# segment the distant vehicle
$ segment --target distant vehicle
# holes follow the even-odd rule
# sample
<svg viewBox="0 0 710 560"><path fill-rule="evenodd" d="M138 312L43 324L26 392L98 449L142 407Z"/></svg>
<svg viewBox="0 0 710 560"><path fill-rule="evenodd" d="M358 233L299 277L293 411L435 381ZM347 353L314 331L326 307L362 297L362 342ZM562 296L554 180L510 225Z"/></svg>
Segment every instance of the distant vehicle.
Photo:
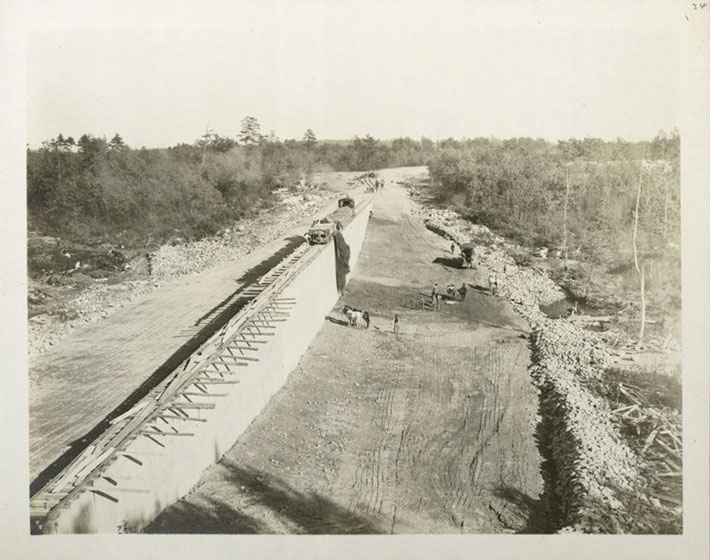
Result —
<svg viewBox="0 0 710 560"><path fill-rule="evenodd" d="M354 199L348 196L347 196L340 199L339 199L338 203L338 207L340 208L347 207L352 208L354 212L355 207L355 203Z"/></svg>
<svg viewBox="0 0 710 560"><path fill-rule="evenodd" d="M461 251L462 255L460 260L460 264L461 268L473 268L473 258L475 247L472 243L467 243L461 246Z"/></svg>

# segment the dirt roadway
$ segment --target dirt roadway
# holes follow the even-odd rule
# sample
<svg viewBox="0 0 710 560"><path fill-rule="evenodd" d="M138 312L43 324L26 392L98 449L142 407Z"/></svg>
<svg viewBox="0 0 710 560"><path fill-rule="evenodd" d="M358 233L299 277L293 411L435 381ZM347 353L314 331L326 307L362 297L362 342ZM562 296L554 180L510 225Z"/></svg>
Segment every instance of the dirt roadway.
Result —
<svg viewBox="0 0 710 560"><path fill-rule="evenodd" d="M30 389L30 467L31 493L36 490L101 432L95 428L110 412L117 414L131 407L126 401L132 401L146 387L152 387L209 337L228 317L241 289L264 273L303 240L301 236L310 223L309 219L293 227L287 234L255 251L243 259L180 278L171 284L139 297L101 322L89 324L70 333L50 350L31 359L29 371ZM346 183L358 173L335 173L328 177L329 189L335 191L364 192L364 188L350 189ZM333 201L320 215L331 211L338 205Z"/></svg>
<svg viewBox="0 0 710 560"><path fill-rule="evenodd" d="M390 182L401 179L403 171L385 171L388 187L378 195L359 262L338 306L347 304L371 311L372 322L370 330L354 329L326 321L311 347L285 385L219 463L207 469L191 494L162 513L147 531L163 533L457 533L541 532L545 530L539 457L534 437L537 398L528 376L529 350L522 334L528 328L504 301L471 288L463 305L442 305L440 311L422 310L420 294L430 292L434 281L443 289L449 283L483 285L487 271L458 270L446 267L449 244L429 231L407 212L408 200L404 189ZM396 312L401 320L400 336L392 334L391 320Z"/></svg>

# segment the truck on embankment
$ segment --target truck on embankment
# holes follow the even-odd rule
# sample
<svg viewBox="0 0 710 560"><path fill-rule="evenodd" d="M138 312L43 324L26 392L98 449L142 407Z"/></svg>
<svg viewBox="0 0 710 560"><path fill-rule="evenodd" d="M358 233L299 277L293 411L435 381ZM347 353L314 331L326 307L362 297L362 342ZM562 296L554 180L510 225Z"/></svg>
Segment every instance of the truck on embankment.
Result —
<svg viewBox="0 0 710 560"><path fill-rule="evenodd" d="M319 220L314 221L310 228L306 237L311 245L316 244L326 244L331 240L336 230L340 230L350 222L355 214L355 202L352 197L346 196L338 200L338 208L327 216Z"/></svg>

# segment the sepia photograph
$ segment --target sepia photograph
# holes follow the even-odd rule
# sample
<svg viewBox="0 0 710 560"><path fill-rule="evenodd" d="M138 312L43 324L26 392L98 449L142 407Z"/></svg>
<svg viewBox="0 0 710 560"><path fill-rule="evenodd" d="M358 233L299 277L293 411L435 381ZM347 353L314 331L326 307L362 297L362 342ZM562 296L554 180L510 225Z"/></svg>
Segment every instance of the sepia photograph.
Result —
<svg viewBox="0 0 710 560"><path fill-rule="evenodd" d="M183 557L187 547L220 557L292 557L304 545L303 557L469 557L485 535L493 557L537 557L536 543L549 548L542 558L563 557L601 549L618 558L701 558L707 554L708 460L708 85L708 4L659 1L581 4L517 0L510 2L338 2L148 3L146 7L59 2L6 3L17 27L3 25L5 82L17 79L18 128L8 124L6 164L18 172L5 180L2 290L11 289L2 336L13 386L3 407L5 433L14 432L5 507L23 538L8 558L68 557Z"/></svg>

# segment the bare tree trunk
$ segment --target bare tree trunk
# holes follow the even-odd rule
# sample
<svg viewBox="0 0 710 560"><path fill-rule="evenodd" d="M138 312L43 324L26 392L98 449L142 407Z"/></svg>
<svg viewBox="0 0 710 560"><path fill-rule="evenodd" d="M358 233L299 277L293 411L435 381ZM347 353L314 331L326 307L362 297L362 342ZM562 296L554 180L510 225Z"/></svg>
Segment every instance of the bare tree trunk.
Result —
<svg viewBox="0 0 710 560"><path fill-rule="evenodd" d="M668 208L670 200L670 192L667 181L664 178L665 188L664 215L663 232L664 241L668 243Z"/></svg>
<svg viewBox="0 0 710 560"><path fill-rule="evenodd" d="M589 266L586 285L585 284L584 298L588 298L589 294L590 285L591 285L592 276L594 272L595 267L590 264Z"/></svg>
<svg viewBox="0 0 710 560"><path fill-rule="evenodd" d="M644 335L646 319L646 311L645 288L645 269L643 265L641 266L640 281L641 309L641 321L639 335L639 345L643 339Z"/></svg>
<svg viewBox="0 0 710 560"><path fill-rule="evenodd" d="M664 150L661 161L663 162L663 166L661 171L664 188L665 199L664 200L664 207L663 230L663 236L664 242L668 242L668 208L670 196L670 192L666 175L666 169L665 150Z"/></svg>
<svg viewBox="0 0 710 560"><path fill-rule="evenodd" d="M567 259L568 255L567 246L567 226L568 204L570 188L569 183L569 163L566 168L566 193L564 209L563 230L563 241L564 263L564 270L567 271Z"/></svg>
<svg viewBox="0 0 710 560"><path fill-rule="evenodd" d="M638 230L639 209L641 193L642 178L645 155L645 148L641 159L638 184L636 203L634 214L633 247L635 267L640 279L641 309L641 321L638 344L640 344L644 335L645 325L645 277L643 267L639 267L637 242Z"/></svg>
<svg viewBox="0 0 710 560"><path fill-rule="evenodd" d="M204 170L206 159L206 154L207 146L209 139L211 131L209 126L207 126L206 129L205 135L203 136L204 140L202 156L201 167L201 174Z"/></svg>

